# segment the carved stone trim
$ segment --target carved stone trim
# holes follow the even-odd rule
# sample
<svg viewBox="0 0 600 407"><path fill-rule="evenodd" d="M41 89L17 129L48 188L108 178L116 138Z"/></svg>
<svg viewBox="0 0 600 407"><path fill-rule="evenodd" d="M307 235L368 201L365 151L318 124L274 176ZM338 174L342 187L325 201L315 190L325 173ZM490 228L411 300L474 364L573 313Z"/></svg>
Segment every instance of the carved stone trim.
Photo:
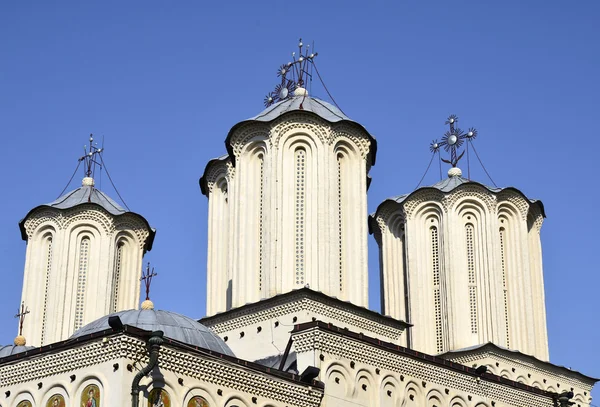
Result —
<svg viewBox="0 0 600 407"><path fill-rule="evenodd" d="M431 363L423 360L384 350L367 343L316 328L292 334L295 347L297 353L316 351L325 354L325 360L333 359L345 363L350 360L355 363L355 372L364 369L370 372L376 377L375 368L379 369L382 376L388 371L396 375L407 376L406 381L416 380L417 383L424 383L428 386L446 388L513 406L544 407L553 407L553 402L551 398L539 395L515 388L509 388L505 385L486 380L484 387L472 376L465 373ZM448 400L442 401L442 405L447 405Z"/></svg>
<svg viewBox="0 0 600 407"><path fill-rule="evenodd" d="M309 313L321 315L358 328L395 341L402 336L403 330L385 323L383 315L380 321L374 320L372 314L348 308L344 309L337 301L333 300L322 302L304 296L293 298L284 298L275 302L269 301L265 304L258 303L255 307L238 312L229 313L223 317L216 316L208 321L200 321L205 325L211 328L215 333L220 334L265 321L274 320L282 316L298 314L308 311Z"/></svg>

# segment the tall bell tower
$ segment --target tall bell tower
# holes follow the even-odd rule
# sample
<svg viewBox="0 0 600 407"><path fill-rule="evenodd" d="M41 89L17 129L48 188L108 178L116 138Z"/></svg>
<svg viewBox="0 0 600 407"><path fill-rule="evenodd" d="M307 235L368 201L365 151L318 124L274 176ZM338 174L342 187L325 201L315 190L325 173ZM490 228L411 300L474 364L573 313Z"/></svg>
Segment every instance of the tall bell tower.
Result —
<svg viewBox="0 0 600 407"><path fill-rule="evenodd" d="M200 182L201 191L209 200L208 261L207 265L208 287L207 311L209 315L307 286L331 296L363 306L368 306L367 245L367 201L368 173L375 160L376 142L364 127L348 118L339 108L309 95L305 85L308 70L316 55L300 42L299 51L292 62L282 65L278 72L282 82L265 98L266 110L254 117L236 124L230 131L225 141L228 155L209 161Z"/></svg>
<svg viewBox="0 0 600 407"><path fill-rule="evenodd" d="M382 313L414 324L409 333L410 345L419 351L436 354L492 342L500 346L533 355L542 360L548 360L548 351L540 231L545 214L542 202L527 198L519 189L492 187L464 178L457 164L465 152L457 151L463 143L469 144L477 134L475 129L464 132L454 125L459 119L452 115L446 123L451 127L442 140L431 144L434 154L442 147L451 155L449 160L441 159L451 165L447 178L431 186L418 188L412 192L385 200L369 218L370 230L379 245L380 254Z"/></svg>
<svg viewBox="0 0 600 407"><path fill-rule="evenodd" d="M80 187L61 196L53 202L35 207L19 223L22 238L27 242L22 299L29 309L28 322L23 329L23 334L29 345L40 346L66 339L80 327L109 313L138 307L140 294L140 280L143 254L152 248L155 231L142 216L123 208L95 186L93 175L95 166L101 159L102 149L96 147L91 135L89 149L79 161L84 164L85 176Z"/></svg>

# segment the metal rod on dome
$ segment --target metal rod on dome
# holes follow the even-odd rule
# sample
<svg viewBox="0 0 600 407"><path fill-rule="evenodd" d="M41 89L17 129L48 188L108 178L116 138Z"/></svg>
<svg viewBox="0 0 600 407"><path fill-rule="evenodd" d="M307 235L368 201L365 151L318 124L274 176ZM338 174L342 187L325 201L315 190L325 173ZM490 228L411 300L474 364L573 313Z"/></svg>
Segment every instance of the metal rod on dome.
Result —
<svg viewBox="0 0 600 407"><path fill-rule="evenodd" d="M30 313L28 307L26 307L24 302L22 302L20 310L18 310L17 315L16 313L15 318L19 318L19 336L22 336L23 327L25 318L26 315Z"/></svg>
<svg viewBox="0 0 600 407"><path fill-rule="evenodd" d="M450 164L455 168L462 157L464 156L465 152L458 154L458 150L464 142L473 140L477 135L477 131L475 128L471 128L466 132L455 126L458 121L458 117L455 115L450 115L444 124L449 124L449 130L445 133L440 142L434 140L430 145L430 149L433 151L439 151L440 147L443 147L445 151L450 153L450 160L442 158L440 159L444 162Z"/></svg>
<svg viewBox="0 0 600 407"><path fill-rule="evenodd" d="M150 262L148 262L147 265L146 271L140 279L140 281L144 281L146 296L145 300L150 300L149 294L150 290L151 283L153 278L154 277L158 275L154 270L154 266L150 272Z"/></svg>

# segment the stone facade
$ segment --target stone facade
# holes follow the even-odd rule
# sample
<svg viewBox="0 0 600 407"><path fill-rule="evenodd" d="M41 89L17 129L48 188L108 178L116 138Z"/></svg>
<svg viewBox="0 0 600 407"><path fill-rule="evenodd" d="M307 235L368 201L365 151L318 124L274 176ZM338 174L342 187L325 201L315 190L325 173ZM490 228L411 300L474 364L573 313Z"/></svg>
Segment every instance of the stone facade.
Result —
<svg viewBox="0 0 600 407"><path fill-rule="evenodd" d="M382 284L382 313L408 321L415 325L409 335L409 344L414 348L432 355L490 342L548 360L548 350L540 236L540 230L543 219L543 208L539 202L530 202L516 189L493 190L475 182L467 182L463 179L456 187L444 192L435 186L418 189L410 195L384 201L371 218L370 224L380 248Z"/></svg>
<svg viewBox="0 0 600 407"><path fill-rule="evenodd" d="M27 215L23 222L27 243L22 299L30 311L23 332L29 345L39 346L64 340L80 327L109 313L122 310L137 308L139 304L142 259L147 247L151 231L146 221L138 215L130 212L115 216L94 203L85 203L66 210L43 206L35 209Z"/></svg>
<svg viewBox="0 0 600 407"><path fill-rule="evenodd" d="M145 340L150 333L127 326L124 332L110 330L83 338L76 344L59 343L18 356L0 359L0 405L14 407L24 401L30 401L33 406L45 406L51 396L58 394L63 396L67 406L80 406L84 389L91 384L98 386L100 402L97 407L131 405L131 387L134 377L141 368L149 363ZM148 405L148 395L155 388L160 388L168 394L171 406L187 406L192 397L201 396L210 406L313 407L319 407L323 392L317 383L300 381L297 376L285 373L269 374L265 368L233 358L198 350L181 343L165 340L159 355L159 364L150 375L142 379L140 397L143 405Z"/></svg>
<svg viewBox="0 0 600 407"><path fill-rule="evenodd" d="M310 112L292 111L271 122L248 121L234 128L227 139L233 155L210 161L201 180L203 191L209 199L209 216L207 278L208 283L207 314L211 315L305 286L361 306L368 306L367 237L367 175L373 160L371 138L361 126L350 122L331 123Z"/></svg>
<svg viewBox="0 0 600 407"><path fill-rule="evenodd" d="M238 357L249 360L257 360L282 354L290 339L290 332L296 325L313 321L323 321L357 332L361 332L384 341L406 346L406 330L408 324L382 315L361 307L335 299L309 289L303 288L252 304L210 317L203 318L200 322L211 329L222 338Z"/></svg>

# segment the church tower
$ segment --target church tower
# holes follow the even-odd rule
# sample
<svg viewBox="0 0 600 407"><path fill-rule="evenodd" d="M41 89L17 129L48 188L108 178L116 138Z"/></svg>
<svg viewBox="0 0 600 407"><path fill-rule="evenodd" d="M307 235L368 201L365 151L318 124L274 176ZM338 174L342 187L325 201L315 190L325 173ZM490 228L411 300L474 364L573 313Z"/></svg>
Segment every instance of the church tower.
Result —
<svg viewBox="0 0 600 407"><path fill-rule="evenodd" d="M306 286L331 296L363 306L368 306L367 255L367 199L368 173L375 160L376 141L361 125L351 120L336 107L326 102L309 96L300 79L291 84L285 80L286 71L292 68L292 63L282 67L282 86L276 94L267 98L268 108L255 117L239 123L230 130L225 142L228 154L209 162L200 181L201 191L209 200L208 262L207 267L208 291L207 314L211 315Z"/></svg>
<svg viewBox="0 0 600 407"><path fill-rule="evenodd" d="M369 218L370 232L375 235L380 251L382 313L413 323L409 338L411 347L422 352L437 354L491 342L502 347L516 350L548 361L548 352L540 232L545 213L542 203L528 198L516 188L494 188L464 178L456 165L462 155L457 156L456 147L476 134L475 130L464 133L453 125L457 118L450 116L451 129L441 143L433 142L433 152L445 145L452 156L451 160L443 160L454 166L448 171L448 178L428 187L419 188L410 193L385 200Z"/></svg>
<svg viewBox="0 0 600 407"><path fill-rule="evenodd" d="M82 326L109 313L138 307L140 294L140 281L143 254L151 249L155 232L143 217L123 208L96 187L92 174L93 161L103 151L94 147L90 136L90 151L79 161L84 161L87 168L81 187L67 193L51 203L38 206L30 211L19 224L22 237L27 243L22 299L30 311L22 332L29 345L40 346L66 339Z"/></svg>

